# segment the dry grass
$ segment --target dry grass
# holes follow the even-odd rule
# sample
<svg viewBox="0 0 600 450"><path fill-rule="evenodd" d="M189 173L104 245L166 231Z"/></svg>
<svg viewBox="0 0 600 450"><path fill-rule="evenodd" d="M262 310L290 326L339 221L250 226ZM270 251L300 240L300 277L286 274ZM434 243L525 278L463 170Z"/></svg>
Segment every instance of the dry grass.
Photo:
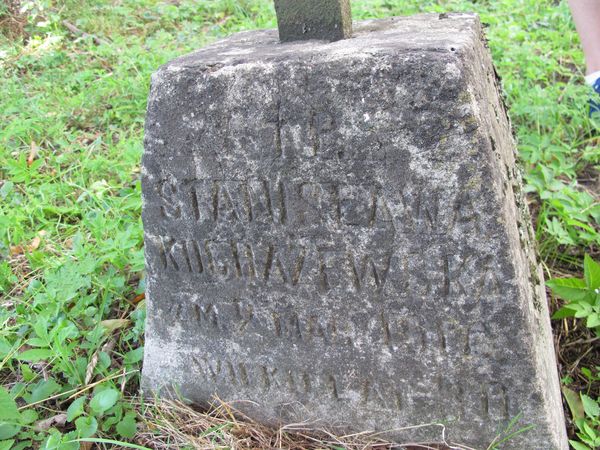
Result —
<svg viewBox="0 0 600 450"><path fill-rule="evenodd" d="M277 429L262 425L245 416L224 402L216 401L208 411L200 411L179 401L166 400L138 403L138 410L143 416L136 439L138 443L154 450L179 449L185 448L203 450L223 449L246 450L280 449L295 450L314 450L333 449L358 450L475 450L465 446L441 444L409 443L401 445L392 443L373 433L360 433L344 435L337 435L326 430L311 428L303 424L288 425Z"/></svg>

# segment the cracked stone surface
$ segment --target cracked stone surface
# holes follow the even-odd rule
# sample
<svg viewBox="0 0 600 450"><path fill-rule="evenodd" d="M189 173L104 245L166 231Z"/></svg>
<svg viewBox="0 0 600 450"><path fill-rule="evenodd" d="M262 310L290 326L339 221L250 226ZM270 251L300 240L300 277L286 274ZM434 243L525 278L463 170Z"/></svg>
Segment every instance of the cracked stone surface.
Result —
<svg viewBox="0 0 600 450"><path fill-rule="evenodd" d="M215 394L257 420L269 424L299 422L354 431L375 430L396 441L442 442L442 423L448 440L484 450L509 420L519 417L517 427L536 425L502 447L507 450L567 450L567 442L546 299L515 159L515 145L477 15L444 13L355 23L353 38L330 43L322 41L279 42L276 30L243 32L162 66L153 76L147 116L142 179L148 302L143 387L169 396L176 392L200 404L210 402Z"/></svg>

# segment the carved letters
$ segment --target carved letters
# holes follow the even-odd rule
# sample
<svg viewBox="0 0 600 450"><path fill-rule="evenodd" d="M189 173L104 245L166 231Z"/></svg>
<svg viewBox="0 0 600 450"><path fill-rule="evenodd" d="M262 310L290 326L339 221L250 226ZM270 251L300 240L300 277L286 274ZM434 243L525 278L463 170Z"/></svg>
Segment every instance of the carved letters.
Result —
<svg viewBox="0 0 600 450"><path fill-rule="evenodd" d="M205 357L192 355L191 361L200 376L208 383L215 385L232 385L241 388L251 387L253 390L257 389L266 394L273 392L280 396L282 392L289 394L304 396L317 396L321 399L328 398L340 404L350 407L358 402L362 408L374 407L378 410L384 409L401 412L406 406L407 400L402 393L407 390L411 391L410 401L415 409L426 407L430 397L430 392L418 392L419 386L412 382L380 384L374 382L372 378L351 377L351 379L342 381L338 375L324 372L301 370L285 370L278 367L259 364L252 362L243 363L220 359L212 360ZM448 394L457 397L457 404L462 405L460 414L476 412L482 417L504 420L510 419L510 401L506 387L499 383L491 382L474 384L466 388L441 386ZM468 402L474 398L479 398L479 403Z"/></svg>
<svg viewBox="0 0 600 450"><path fill-rule="evenodd" d="M297 349L330 348L336 352L356 352L394 358L417 353L461 365L474 357L489 358L494 350L486 339L485 323L460 324L409 311L419 311L419 305L393 310L385 300L387 295L406 303L445 302L450 298L463 298L471 309L482 299L499 294L505 287L491 257L445 246L447 237L460 228L461 233L480 222L470 196L433 191L410 191L399 186L390 196L379 183L345 183L332 181L292 179L165 179L156 182L149 208L154 208L158 224L155 232L146 229L147 260L155 277L191 277L199 292L177 293L177 301L169 303L169 313L187 332L222 342L265 340L271 345ZM292 370L262 364L215 358L215 354L191 357L195 370L210 386L222 385L303 396L315 395L367 409L400 411L432 407L428 393L415 393L415 386L359 375L350 382L335 374L302 369ZM442 384L438 388L463 403L464 396L473 397L480 416L508 418L510 405L504 386L483 383L466 392ZM313 312L296 308L290 300L291 293L323 299L336 298L347 302L368 298L370 311L365 317L352 316L352 307L343 307L339 314L316 303ZM286 131L278 129L274 139L278 157L285 153ZM322 152L320 139L314 134L310 157L317 157ZM218 289L221 284L230 295L203 294L204 289ZM268 292L266 299L256 292ZM404 389L410 389L410 395L403 396Z"/></svg>
<svg viewBox="0 0 600 450"><path fill-rule="evenodd" d="M483 297L501 293L506 287L500 278L499 270L493 266L491 258L486 255L459 254L453 255L444 253L443 248L439 248L427 258L393 249L398 253L391 253L391 249L361 249L343 244L330 246L318 245L310 241L288 244L281 242L251 242L200 240L193 239L179 240L166 236L146 234L146 247L149 260L157 274L179 273L193 277L199 283L243 282L248 284L293 287L304 286L321 293L345 292L350 293L370 292L380 294L384 291L388 283L393 285L397 295L409 297L441 297L466 296L477 301Z"/></svg>
<svg viewBox="0 0 600 450"><path fill-rule="evenodd" d="M288 182L256 179L252 180L187 180L180 182L166 179L156 184L157 206L163 219L168 221L182 220L213 224L213 226L265 224L285 226L295 229L323 225L336 228L351 227L367 229L387 229L403 233L418 233L441 234L450 232L455 225L474 222L476 211L470 198L462 194L451 200L436 192L398 192L398 198L393 203L383 195L381 186L374 184L358 184L352 185L333 182ZM453 208L440 208L441 202L453 203Z"/></svg>
<svg viewBox="0 0 600 450"><path fill-rule="evenodd" d="M270 243L258 243L227 241L195 240L176 240L167 236L155 236L147 235L146 246L158 273L179 272L196 275L198 281L212 283L238 280L258 284L277 284L291 286L312 283L322 292L327 292L333 289L347 289L357 292L364 290L379 292L385 285L392 255L381 252L364 252L352 248L311 245L289 245ZM316 280L308 281L307 273L317 274Z"/></svg>
<svg viewBox="0 0 600 450"><path fill-rule="evenodd" d="M181 300L171 306L175 318L178 322L185 323L187 331L225 338L255 335L278 341L284 346L289 344L310 346L316 344L349 348L359 348L362 342L357 342L352 338L361 332L357 327L370 330L371 343L378 349L385 349L392 354L396 352L408 353L432 354L440 357L463 360L471 357L488 358L495 350L484 338L489 331L486 323L463 324L440 320L432 321L414 314L400 313L382 309L362 324L349 317L332 314L300 311L294 309L261 304L256 300L248 298L221 301L217 304L202 300L198 295L182 294Z"/></svg>

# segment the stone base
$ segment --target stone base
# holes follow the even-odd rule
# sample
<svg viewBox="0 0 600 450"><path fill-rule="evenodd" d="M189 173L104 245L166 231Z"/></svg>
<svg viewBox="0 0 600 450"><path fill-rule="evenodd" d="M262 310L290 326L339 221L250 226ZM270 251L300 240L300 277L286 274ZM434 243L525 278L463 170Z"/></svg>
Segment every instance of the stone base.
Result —
<svg viewBox="0 0 600 450"><path fill-rule="evenodd" d="M164 65L153 77L147 117L143 175L144 220L148 281L148 313L143 383L150 390L175 388L195 402L207 402L216 394L259 421L275 424L300 421L357 431L383 431L390 439L441 442L441 424L445 424L447 440L483 449L516 417L517 427L536 426L501 447L506 450L567 450L567 444L547 305L515 162L515 146L499 95L493 68L477 16L449 14L407 17L357 23L353 38L332 43L309 41L279 44L276 30L241 33Z"/></svg>

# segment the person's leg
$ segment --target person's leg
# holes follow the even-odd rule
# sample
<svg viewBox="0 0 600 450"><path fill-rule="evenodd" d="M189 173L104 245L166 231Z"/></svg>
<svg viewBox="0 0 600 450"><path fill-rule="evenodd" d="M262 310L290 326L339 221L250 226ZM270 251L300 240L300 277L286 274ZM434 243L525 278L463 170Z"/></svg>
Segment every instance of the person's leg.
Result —
<svg viewBox="0 0 600 450"><path fill-rule="evenodd" d="M600 71L600 0L569 0L569 3L577 30L581 40L584 52L587 68L586 74Z"/></svg>
<svg viewBox="0 0 600 450"><path fill-rule="evenodd" d="M577 30L581 40L586 62L586 82L593 87L596 92L600 95L600 0L569 0L569 3ZM600 101L591 98L590 103L590 114L600 113Z"/></svg>

